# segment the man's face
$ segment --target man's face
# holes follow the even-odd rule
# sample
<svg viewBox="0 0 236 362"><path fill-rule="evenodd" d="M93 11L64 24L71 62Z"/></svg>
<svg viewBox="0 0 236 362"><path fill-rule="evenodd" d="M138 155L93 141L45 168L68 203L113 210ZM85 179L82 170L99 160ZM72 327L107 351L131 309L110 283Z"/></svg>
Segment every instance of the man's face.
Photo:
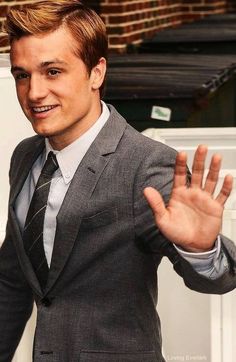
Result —
<svg viewBox="0 0 236 362"><path fill-rule="evenodd" d="M77 43L67 29L62 27L53 32L35 36L24 36L18 40L14 40L11 47L11 58L12 72L16 82L16 89L19 102L26 116L31 123L36 133L49 138L50 142L55 149L61 149L71 143L87 130L97 119L101 112L99 89L103 81L106 69L106 62L104 58L101 58L97 66L94 67L89 75L86 67L82 60L75 55L73 49L76 49Z"/></svg>

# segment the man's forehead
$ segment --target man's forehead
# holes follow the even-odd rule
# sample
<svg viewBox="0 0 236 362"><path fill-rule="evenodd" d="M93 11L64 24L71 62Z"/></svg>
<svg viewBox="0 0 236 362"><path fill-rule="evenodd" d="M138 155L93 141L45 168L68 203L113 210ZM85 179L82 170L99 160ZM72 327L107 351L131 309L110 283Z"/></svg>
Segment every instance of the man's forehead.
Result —
<svg viewBox="0 0 236 362"><path fill-rule="evenodd" d="M18 65L18 63L31 63L38 66L42 68L55 63L62 65L69 64L73 57L75 57L75 44L68 38L68 34L65 34L65 32L55 32L51 33L47 33L43 35L39 36L30 35L24 36L17 40L13 40L11 46L10 55L11 65Z"/></svg>
<svg viewBox="0 0 236 362"><path fill-rule="evenodd" d="M24 35L18 39L14 39L11 44L11 53L14 53L16 51L20 51L26 47L27 53L40 50L42 52L50 52L50 54L54 54L53 57L60 53L60 51L68 50L72 50L73 48L78 46L77 42L74 38L69 30L61 27L53 31L38 34L34 34Z"/></svg>

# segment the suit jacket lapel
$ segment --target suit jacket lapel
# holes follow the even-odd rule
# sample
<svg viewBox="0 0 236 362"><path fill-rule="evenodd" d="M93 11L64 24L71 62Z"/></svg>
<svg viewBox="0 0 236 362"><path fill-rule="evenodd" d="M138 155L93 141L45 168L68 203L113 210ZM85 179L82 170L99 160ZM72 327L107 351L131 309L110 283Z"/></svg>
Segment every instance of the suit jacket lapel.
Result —
<svg viewBox="0 0 236 362"><path fill-rule="evenodd" d="M10 227L17 252L21 266L32 288L37 294L42 295L42 292L38 281L31 264L25 252L22 238L18 223L14 209L14 204L17 197L22 188L30 170L33 164L43 149L45 144L44 139L36 137L34 142L32 142L32 146L26 153L22 154L21 158L16 160L14 166L14 171L12 174L11 186L9 202L9 219Z"/></svg>
<svg viewBox="0 0 236 362"><path fill-rule="evenodd" d="M29 172L40 153L42 152L44 147L45 147L45 143L43 138L35 137L35 142L32 142L32 148L29 148L26 153L22 154L21 158L20 159L18 158L14 165L14 171L11 182L10 198L9 203L10 201L10 205L14 205L16 198L21 190L27 177L29 173Z"/></svg>
<svg viewBox="0 0 236 362"><path fill-rule="evenodd" d="M108 162L110 157L115 151L127 124L123 118L111 107L111 116L89 149L78 168L72 181L64 200L57 218L57 229L55 239L51 265L50 269L49 278L45 292L47 293L53 286L63 269L72 251L76 238L78 234L86 203L89 199L102 173Z"/></svg>
<svg viewBox="0 0 236 362"><path fill-rule="evenodd" d="M13 207L10 207L9 224L10 229L11 227L12 237L14 242L21 267L32 289L37 295L42 296L43 294L38 280L33 269L28 257L25 252L25 251L21 234L18 223Z"/></svg>

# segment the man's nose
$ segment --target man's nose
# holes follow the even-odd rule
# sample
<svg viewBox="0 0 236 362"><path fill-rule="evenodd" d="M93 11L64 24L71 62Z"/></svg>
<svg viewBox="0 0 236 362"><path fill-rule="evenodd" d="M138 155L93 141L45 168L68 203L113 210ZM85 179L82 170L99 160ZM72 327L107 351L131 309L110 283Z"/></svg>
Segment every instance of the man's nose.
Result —
<svg viewBox="0 0 236 362"><path fill-rule="evenodd" d="M42 77L35 75L36 76L31 76L30 83L29 91L28 93L28 97L31 102L33 102L37 101L46 97L48 92L45 82L42 78Z"/></svg>

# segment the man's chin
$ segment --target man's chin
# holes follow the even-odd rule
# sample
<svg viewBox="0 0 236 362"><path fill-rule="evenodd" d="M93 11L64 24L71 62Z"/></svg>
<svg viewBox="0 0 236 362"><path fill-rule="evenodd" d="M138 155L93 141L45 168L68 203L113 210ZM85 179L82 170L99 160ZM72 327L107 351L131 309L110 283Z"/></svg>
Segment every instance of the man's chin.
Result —
<svg viewBox="0 0 236 362"><path fill-rule="evenodd" d="M47 129L43 129L38 127L34 127L36 126L32 124L32 125L34 132L40 136L47 138L51 136L53 136L53 135L52 131L51 131Z"/></svg>

